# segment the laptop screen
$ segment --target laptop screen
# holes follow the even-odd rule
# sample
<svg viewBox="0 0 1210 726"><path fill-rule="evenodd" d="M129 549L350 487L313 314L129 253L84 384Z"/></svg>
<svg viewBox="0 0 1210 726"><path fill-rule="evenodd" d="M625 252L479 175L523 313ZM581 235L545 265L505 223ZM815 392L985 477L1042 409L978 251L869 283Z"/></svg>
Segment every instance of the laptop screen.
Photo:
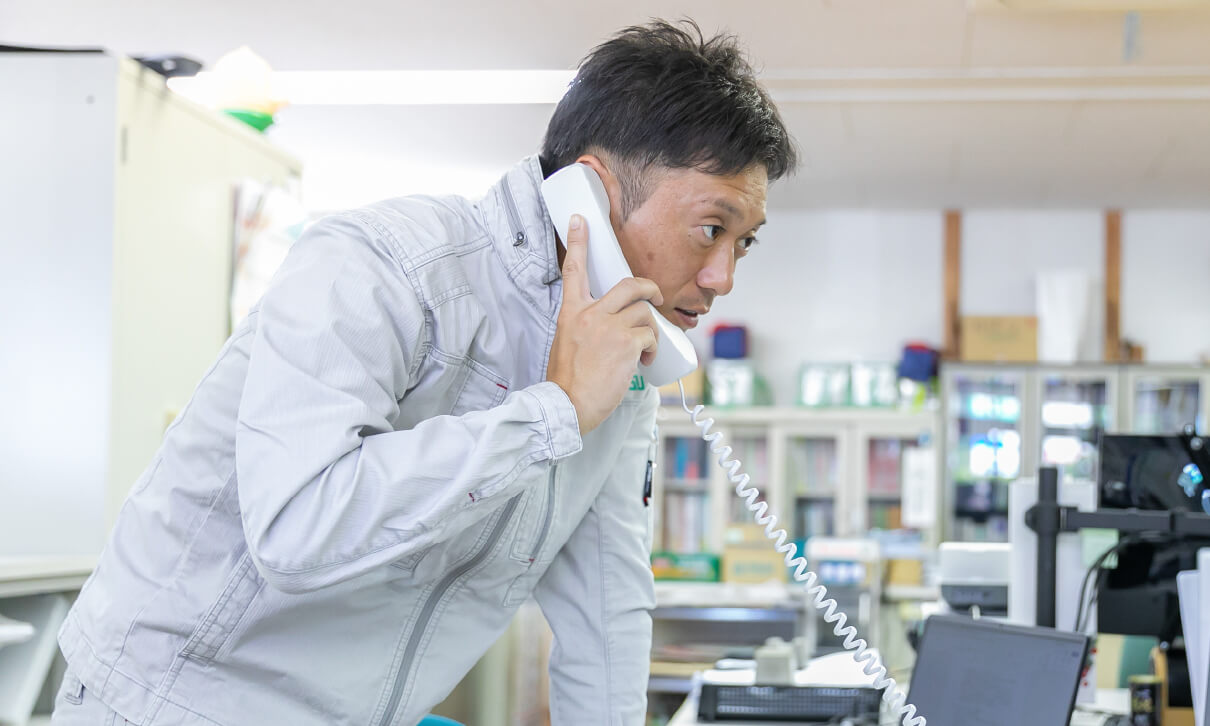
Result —
<svg viewBox="0 0 1210 726"><path fill-rule="evenodd" d="M1025 724L1053 725L1068 724L1089 645L1087 636L1041 628L1017 626L960 616L939 615L928 618L920 645L908 697L930 726L1021 726Z"/></svg>

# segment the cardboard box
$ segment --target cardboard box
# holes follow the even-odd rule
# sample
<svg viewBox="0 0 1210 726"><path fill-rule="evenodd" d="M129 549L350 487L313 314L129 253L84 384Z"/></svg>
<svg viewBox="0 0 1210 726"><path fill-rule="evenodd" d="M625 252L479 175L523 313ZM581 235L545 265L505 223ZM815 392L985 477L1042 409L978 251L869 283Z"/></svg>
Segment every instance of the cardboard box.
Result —
<svg viewBox="0 0 1210 726"><path fill-rule="evenodd" d="M760 548L732 547L725 550L723 556L723 581L729 583L758 584L771 581L786 582L788 578L788 571L784 561L784 555L775 550L771 542L768 547Z"/></svg>
<svg viewBox="0 0 1210 726"><path fill-rule="evenodd" d="M684 385L686 402L692 406L703 402L705 385L705 367L701 365L696 369L679 380ZM662 404L680 406L682 402L678 383L675 381L658 388Z"/></svg>
<svg viewBox="0 0 1210 726"><path fill-rule="evenodd" d="M704 553L690 553L656 552L652 555L652 569L655 580L663 580L717 582L720 576L720 560L717 555Z"/></svg>
<svg viewBox="0 0 1210 726"><path fill-rule="evenodd" d="M724 550L736 547L755 549L763 548L767 544L770 548L773 543L766 537L764 526L754 524L734 524L728 525L724 532Z"/></svg>
<svg viewBox="0 0 1210 726"><path fill-rule="evenodd" d="M960 343L960 360L972 362L1035 362L1037 358L1037 318L1032 316L964 316L961 320Z"/></svg>
<svg viewBox="0 0 1210 726"><path fill-rule="evenodd" d="M750 584L758 584L770 581L785 582L789 578L783 554L774 549L774 543L765 536L764 527L754 524L734 524L727 527L724 534L723 570L722 577L724 582Z"/></svg>
<svg viewBox="0 0 1210 726"><path fill-rule="evenodd" d="M886 565L886 583L892 585L904 585L917 586L923 584L923 562L918 559L888 559Z"/></svg>

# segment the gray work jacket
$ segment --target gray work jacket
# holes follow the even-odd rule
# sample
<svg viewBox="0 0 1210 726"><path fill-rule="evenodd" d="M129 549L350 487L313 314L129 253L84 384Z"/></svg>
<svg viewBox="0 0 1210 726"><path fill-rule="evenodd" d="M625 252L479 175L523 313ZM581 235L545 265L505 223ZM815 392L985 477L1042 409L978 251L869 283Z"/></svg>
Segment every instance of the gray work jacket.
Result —
<svg viewBox="0 0 1210 726"><path fill-rule="evenodd" d="M601 426L581 438L574 408L562 390L544 377L562 295L554 230L539 197L540 166L532 156L513 168L481 199L408 197L333 216L316 224L294 246L263 299L227 342L124 504L107 547L58 636L72 673L105 704L136 725L414 724L447 694L504 630L519 604L534 594L555 634L550 670L553 724L631 725L644 723L654 589L649 564L650 520L642 492L659 395L638 376L621 405Z"/></svg>

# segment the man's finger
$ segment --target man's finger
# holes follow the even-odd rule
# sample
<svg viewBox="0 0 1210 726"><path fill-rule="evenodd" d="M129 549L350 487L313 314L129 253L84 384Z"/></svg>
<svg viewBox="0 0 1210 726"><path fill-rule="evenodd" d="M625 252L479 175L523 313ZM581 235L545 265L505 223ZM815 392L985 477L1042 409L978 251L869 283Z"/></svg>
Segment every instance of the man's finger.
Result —
<svg viewBox="0 0 1210 726"><path fill-rule="evenodd" d="M591 301L587 271L587 226L582 216L575 213L570 219L567 233L564 238L566 252L562 268L563 299Z"/></svg>
<svg viewBox="0 0 1210 726"><path fill-rule="evenodd" d="M654 360L658 349L658 335L654 329L650 327L643 326L633 329L632 338L641 349L640 360L643 364L648 365Z"/></svg>
<svg viewBox="0 0 1210 726"><path fill-rule="evenodd" d="M625 278L608 291L602 297L600 301L603 310L608 313L615 313L640 300L647 300L658 306L663 303L663 297L656 283L649 279L643 278Z"/></svg>
<svg viewBox="0 0 1210 726"><path fill-rule="evenodd" d="M617 319L625 325L629 327L633 327L646 326L655 328L655 324L654 315L658 314L650 304L643 300L639 300L616 313Z"/></svg>

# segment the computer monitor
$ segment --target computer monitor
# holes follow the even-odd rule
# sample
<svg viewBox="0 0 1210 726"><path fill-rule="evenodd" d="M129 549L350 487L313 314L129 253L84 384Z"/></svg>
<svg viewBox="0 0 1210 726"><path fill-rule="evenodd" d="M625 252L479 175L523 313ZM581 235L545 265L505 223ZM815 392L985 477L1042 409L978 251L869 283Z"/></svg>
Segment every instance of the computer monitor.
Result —
<svg viewBox="0 0 1210 726"><path fill-rule="evenodd" d="M1208 539L1187 537L1178 541L1144 542L1124 547L1117 555L1116 566L1106 571L1097 591L1097 623L1099 632L1157 637L1161 642L1171 643L1181 632L1176 576L1178 572L1196 568L1197 549L1210 545ZM1098 486L1100 509L1131 509L1188 512L1203 512L1203 487L1189 487L1191 459L1181 437L1150 435L1103 435L1100 444L1100 468Z"/></svg>
<svg viewBox="0 0 1210 726"><path fill-rule="evenodd" d="M1089 646L1088 636L1047 628L1020 626L954 615L934 615L926 621L907 698L927 720L928 726L1021 726L1025 724L1067 724L1074 706L1080 676L1085 664Z"/></svg>
<svg viewBox="0 0 1210 726"><path fill-rule="evenodd" d="M1200 512L1203 508L1200 488L1189 489L1181 485L1193 463L1180 436L1105 434L1100 439L1100 473L1098 479L1101 508Z"/></svg>

